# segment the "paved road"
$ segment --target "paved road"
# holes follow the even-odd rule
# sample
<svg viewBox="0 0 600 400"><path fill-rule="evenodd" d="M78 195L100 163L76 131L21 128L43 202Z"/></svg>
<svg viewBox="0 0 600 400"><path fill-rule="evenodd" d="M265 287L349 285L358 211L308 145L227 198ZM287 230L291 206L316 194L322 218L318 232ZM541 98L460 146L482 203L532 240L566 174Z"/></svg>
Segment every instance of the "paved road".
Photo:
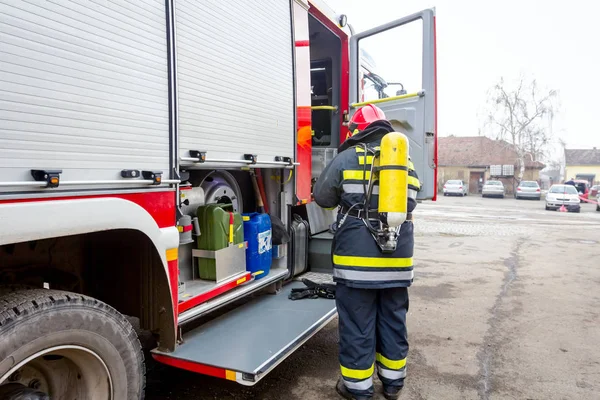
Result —
<svg viewBox="0 0 600 400"><path fill-rule="evenodd" d="M593 399L600 393L600 215L592 205L584 205L581 214L544 211L542 202L509 199L442 198L438 203L420 203L416 217L416 279L411 291L411 306L409 314L409 377L402 399ZM247 388L224 381L159 366L149 373L147 399L338 399L333 387L338 375L336 322L332 322L256 386Z"/></svg>

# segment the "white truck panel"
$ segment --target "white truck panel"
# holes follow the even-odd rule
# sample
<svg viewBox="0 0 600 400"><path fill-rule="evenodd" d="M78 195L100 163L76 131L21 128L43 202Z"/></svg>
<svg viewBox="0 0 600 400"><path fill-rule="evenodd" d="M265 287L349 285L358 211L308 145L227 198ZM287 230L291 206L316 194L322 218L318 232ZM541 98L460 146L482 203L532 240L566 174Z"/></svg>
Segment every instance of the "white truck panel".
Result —
<svg viewBox="0 0 600 400"><path fill-rule="evenodd" d="M258 154L258 161L272 161L275 156L294 157L295 122L293 69L290 1L274 0L253 1L179 0L175 4L179 125L179 147L181 157L189 157L189 150L207 151L207 159L243 159L243 153Z"/></svg>
<svg viewBox="0 0 600 400"><path fill-rule="evenodd" d="M44 0L18 1L0 0L0 125L0 182L31 181L30 169L63 169L61 180L118 180L122 169L162 170L167 177L169 167L169 126L166 21L164 0L150 0L131 3L87 0L51 2Z"/></svg>

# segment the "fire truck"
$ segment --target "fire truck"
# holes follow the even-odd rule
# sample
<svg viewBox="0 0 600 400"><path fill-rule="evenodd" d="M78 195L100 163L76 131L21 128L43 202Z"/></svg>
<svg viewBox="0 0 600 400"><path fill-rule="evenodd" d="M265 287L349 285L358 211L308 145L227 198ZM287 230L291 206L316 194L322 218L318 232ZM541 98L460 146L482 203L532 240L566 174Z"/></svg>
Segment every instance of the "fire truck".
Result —
<svg viewBox="0 0 600 400"><path fill-rule="evenodd" d="M395 127L409 137L411 157L422 183L420 200L435 200L437 143L436 128L436 66L435 11L428 9L357 34L343 15L337 14L318 0L209 1L179 0L126 0L30 1L0 0L0 393L46 393L54 399L142 399L145 383L144 350L138 337L148 334L154 344L146 351L159 363L252 386L336 317L335 301L324 297L295 301L288 299L291 289L304 287L302 277L324 283L331 275L330 251L335 210L324 210L310 200L312 184L348 135L348 118L365 104L378 104ZM271 216L270 270L252 271L246 263L249 243L233 241L234 216L258 212ZM394 65L377 64L377 71L364 44L406 26L418 26L420 58L403 57L405 42L393 41L386 48L400 60ZM217 204L228 206L224 249L199 248L200 241L214 239L222 227L203 221L198 209ZM420 67L419 87L412 91L386 80L383 71L401 71L416 62ZM215 266L212 276L201 276L199 262ZM282 240L274 240L277 220L282 228Z"/></svg>

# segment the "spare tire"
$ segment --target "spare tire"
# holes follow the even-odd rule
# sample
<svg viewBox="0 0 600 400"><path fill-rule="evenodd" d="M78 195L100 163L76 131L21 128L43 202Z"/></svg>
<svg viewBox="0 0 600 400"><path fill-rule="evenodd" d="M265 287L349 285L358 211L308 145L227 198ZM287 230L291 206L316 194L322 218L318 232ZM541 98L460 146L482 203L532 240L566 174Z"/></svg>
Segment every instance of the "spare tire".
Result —
<svg viewBox="0 0 600 400"><path fill-rule="evenodd" d="M118 400L122 399L135 400L142 399L144 394L145 372L142 349L134 329L126 318L110 306L88 296L56 290L35 289L17 291L0 296L0 390L4 384L14 387L19 384L48 395L52 399L104 400L109 399Z"/></svg>

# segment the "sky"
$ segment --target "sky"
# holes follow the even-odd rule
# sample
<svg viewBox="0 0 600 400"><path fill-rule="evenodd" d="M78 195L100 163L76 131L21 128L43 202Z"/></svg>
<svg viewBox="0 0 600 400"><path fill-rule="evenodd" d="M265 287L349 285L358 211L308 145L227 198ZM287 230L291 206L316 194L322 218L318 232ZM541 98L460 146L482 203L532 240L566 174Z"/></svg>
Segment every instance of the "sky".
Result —
<svg viewBox="0 0 600 400"><path fill-rule="evenodd" d="M553 137L565 140L568 148L583 148L600 147L600 125L598 121L600 112L600 80L597 75L600 71L600 2L576 0L565 1L509 0L497 1L471 0L325 0L337 13L346 14L355 31L359 32L424 9L435 7L437 20L438 92L438 128L440 136L476 136L484 126L486 101L489 89L502 77L509 82L515 82L521 75L536 79L540 86L558 91L558 113L552 126ZM388 81L401 79L407 83L409 93L419 85L421 64L410 60L418 60L421 54L419 28L408 28L390 31L387 38L369 37L370 43L364 43L365 48L376 62L382 76ZM558 152L558 139L553 142Z"/></svg>

